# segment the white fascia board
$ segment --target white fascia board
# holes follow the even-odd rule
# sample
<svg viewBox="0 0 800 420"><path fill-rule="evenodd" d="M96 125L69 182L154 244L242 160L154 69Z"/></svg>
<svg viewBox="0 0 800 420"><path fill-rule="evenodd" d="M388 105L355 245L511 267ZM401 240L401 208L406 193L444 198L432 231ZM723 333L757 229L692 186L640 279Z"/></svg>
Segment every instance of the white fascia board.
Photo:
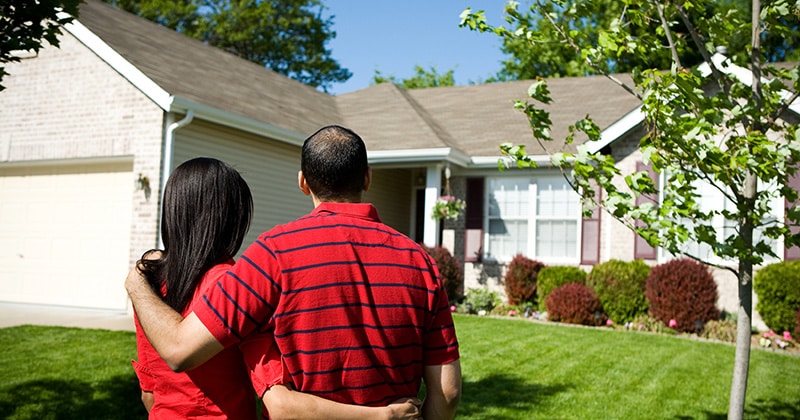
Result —
<svg viewBox="0 0 800 420"><path fill-rule="evenodd" d="M179 97L171 97L170 107L166 110L170 112L186 113L189 110L193 110L196 118L277 140L296 146L301 146L307 137L302 134L261 121L238 114L200 103Z"/></svg>
<svg viewBox="0 0 800 420"><path fill-rule="evenodd" d="M638 107L613 123L601 132L599 140L587 142L586 145L589 152L593 154L598 152L603 148L621 137L644 121L644 114L642 111L642 105Z"/></svg>
<svg viewBox="0 0 800 420"><path fill-rule="evenodd" d="M718 69L724 73L733 75L742 83L748 86L752 86L753 73L750 70L731 63L729 59L721 54L717 53L712 56L712 61ZM800 116L800 99L795 99L787 108ZM711 73L710 66L706 63L702 63L698 68L701 73L704 77L708 77ZM783 100L788 100L793 95L787 90L783 89L780 93ZM770 81L765 78L761 78L762 82L766 83Z"/></svg>
<svg viewBox="0 0 800 420"><path fill-rule="evenodd" d="M513 160L507 156L479 156L477 157L473 157L470 167L475 169L482 168L498 168L498 162L503 162L508 167L516 167ZM538 155L536 156L529 156L538 167L549 167L553 165L549 155Z"/></svg>
<svg viewBox="0 0 800 420"><path fill-rule="evenodd" d="M450 148L434 148L430 149L412 149L381 151L368 151L368 157L370 164L398 164L421 163L436 161L447 162L455 164L467 169L474 169L497 168L499 161L504 161L511 166L515 166L510 157L496 156L485 156L469 157L461 153ZM547 167L552 166L551 160L549 156L531 156L531 158L539 167Z"/></svg>
<svg viewBox="0 0 800 420"><path fill-rule="evenodd" d="M734 64L725 56L719 53L715 53L711 58L711 60L717 69L726 74L732 75L745 84L750 85L752 81L752 74L749 70ZM709 64L704 62L697 67L703 77L707 77L711 75L711 70Z"/></svg>
<svg viewBox="0 0 800 420"><path fill-rule="evenodd" d="M64 29L71 34L144 94L163 110L168 111L170 106L171 100L170 94L163 89L156 83L118 53L100 38L78 21L78 20L74 20L64 26ZM63 13L59 13L58 17L67 17L68 15Z"/></svg>
<svg viewBox="0 0 800 420"><path fill-rule="evenodd" d="M385 150L387 151L368 151L368 157L370 164L386 164L409 163L416 163L436 161L442 161L451 163L466 167L470 165L470 158L462 153L450 148L447 147L443 148L417 149Z"/></svg>

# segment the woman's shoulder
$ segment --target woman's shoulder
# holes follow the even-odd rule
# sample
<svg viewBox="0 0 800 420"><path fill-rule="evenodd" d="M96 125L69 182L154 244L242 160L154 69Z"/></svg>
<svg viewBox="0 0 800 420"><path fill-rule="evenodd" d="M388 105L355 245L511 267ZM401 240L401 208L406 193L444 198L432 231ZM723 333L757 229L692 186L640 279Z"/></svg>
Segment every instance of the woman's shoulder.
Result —
<svg viewBox="0 0 800 420"><path fill-rule="evenodd" d="M185 313L191 312L192 307L195 302L200 299L207 289L211 287L231 269L234 263L233 258L227 261L211 267L203 276L196 288L193 300L187 308Z"/></svg>

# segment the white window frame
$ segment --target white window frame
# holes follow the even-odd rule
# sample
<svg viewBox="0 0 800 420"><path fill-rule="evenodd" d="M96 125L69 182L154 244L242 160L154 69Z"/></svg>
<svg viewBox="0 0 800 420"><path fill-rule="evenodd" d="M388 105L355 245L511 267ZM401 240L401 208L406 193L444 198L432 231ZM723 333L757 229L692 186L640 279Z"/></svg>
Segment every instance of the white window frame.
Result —
<svg viewBox="0 0 800 420"><path fill-rule="evenodd" d="M580 263L581 252L582 218L580 196L565 185L574 200L567 204L568 210L567 215L539 215L540 205L538 199L540 195L540 185L544 185L548 181L560 180L567 184L561 173L553 171L534 176L507 176L487 177L484 207L486 209L484 213L484 260L508 263L518 252L531 259L550 264L576 265ZM541 221L563 221L574 224L575 234L572 256L541 256L537 247L536 233ZM490 214L492 213L490 196L494 193L493 181L519 183L526 183L528 189L524 196L527 200L527 209L523 215L506 217ZM523 221L527 223L526 236L524 245L511 255L495 255L492 248L494 242L489 227L492 220L517 221Z"/></svg>
<svg viewBox="0 0 800 420"><path fill-rule="evenodd" d="M697 181L701 183L700 204L702 211L732 209L734 204L724 196L721 191L705 181ZM726 219L720 214L715 214L711 221L713 227L716 232L718 241L724 240L727 231L736 227L735 222ZM724 259L714 254L707 244L701 244L705 252L692 255L710 263L724 266L737 264L737 260L729 259ZM778 195L772 198L770 205L770 215L778 221L782 221L784 216L784 198ZM775 244L773 248L778 258L764 256L763 264L767 264L781 261L784 250L783 240L775 239ZM658 247L658 262L664 262L676 258L680 258L684 255L673 255L662 247ZM689 247L698 247L697 243L684 243L681 248L687 251ZM662 174L661 186L666 180L666 176ZM756 230L753 237L757 238L760 233ZM768 190L776 188L769 185ZM661 195L659 202L664 199Z"/></svg>

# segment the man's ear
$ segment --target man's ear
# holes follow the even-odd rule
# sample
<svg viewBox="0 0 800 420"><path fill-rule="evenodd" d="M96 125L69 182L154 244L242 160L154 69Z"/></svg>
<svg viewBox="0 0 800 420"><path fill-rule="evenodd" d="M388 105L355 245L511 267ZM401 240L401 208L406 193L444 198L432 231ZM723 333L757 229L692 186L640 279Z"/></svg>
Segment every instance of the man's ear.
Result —
<svg viewBox="0 0 800 420"><path fill-rule="evenodd" d="M298 183L299 189L304 193L302 194L307 195L307 196L311 194L311 192L304 175L302 171L298 171Z"/></svg>
<svg viewBox="0 0 800 420"><path fill-rule="evenodd" d="M372 168L368 167L364 177L364 181L363 190L364 192L368 191L369 187L371 186L372 174Z"/></svg>

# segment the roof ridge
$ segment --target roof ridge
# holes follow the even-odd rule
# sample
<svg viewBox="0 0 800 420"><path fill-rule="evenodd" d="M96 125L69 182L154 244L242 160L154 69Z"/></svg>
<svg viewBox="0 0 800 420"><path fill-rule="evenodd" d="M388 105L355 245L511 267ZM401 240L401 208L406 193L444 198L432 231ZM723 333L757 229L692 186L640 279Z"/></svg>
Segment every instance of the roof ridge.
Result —
<svg viewBox="0 0 800 420"><path fill-rule="evenodd" d="M423 106L405 89L392 83L393 87L398 90L401 95L411 107L418 116L424 121L434 134L438 138L448 147L463 153L464 152L454 145L457 143L450 133L440 125L436 119L430 114L424 106Z"/></svg>

